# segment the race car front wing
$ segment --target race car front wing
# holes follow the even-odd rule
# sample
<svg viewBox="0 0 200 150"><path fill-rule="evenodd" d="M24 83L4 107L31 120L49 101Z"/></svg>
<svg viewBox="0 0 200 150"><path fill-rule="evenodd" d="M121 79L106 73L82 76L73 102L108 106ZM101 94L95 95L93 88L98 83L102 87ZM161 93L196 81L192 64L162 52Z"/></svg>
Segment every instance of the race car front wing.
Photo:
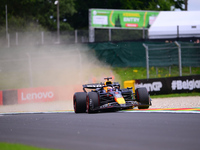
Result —
<svg viewBox="0 0 200 150"><path fill-rule="evenodd" d="M136 101L126 101L126 103L124 104L118 104L117 102L113 102L105 104L95 108L93 108L93 111L103 110L108 109L116 109L120 110L127 109L138 106L145 106L147 105L142 105L142 104Z"/></svg>

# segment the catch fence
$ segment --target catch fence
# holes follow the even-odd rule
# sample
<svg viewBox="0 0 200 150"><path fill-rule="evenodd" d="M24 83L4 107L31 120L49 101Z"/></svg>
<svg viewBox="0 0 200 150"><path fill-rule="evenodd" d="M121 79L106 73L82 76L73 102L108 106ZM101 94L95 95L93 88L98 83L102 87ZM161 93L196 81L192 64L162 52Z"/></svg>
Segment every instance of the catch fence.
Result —
<svg viewBox="0 0 200 150"><path fill-rule="evenodd" d="M6 37L6 34L1 33L0 36L0 46L8 47L22 45L39 45L60 44L64 44L85 43L89 43L89 31L87 30L76 30L72 31L64 31L60 32L60 36L58 38L57 36L57 32L48 32L44 31L38 32L15 32L9 33ZM94 42L98 42L125 41L142 40L147 39L148 35L148 30L144 29L139 30L123 29L95 29L94 32Z"/></svg>
<svg viewBox="0 0 200 150"><path fill-rule="evenodd" d="M149 78L150 67L155 67L156 69L157 75L158 73L158 67L168 67L169 69L169 74L171 74L171 68L174 66L178 66L179 72L179 76L182 76L182 67L189 67L190 69L190 74L191 72L191 67L200 67L200 43L196 43L180 42L175 41L174 43L154 44L143 44L144 48L145 46L146 56L146 62L147 78Z"/></svg>

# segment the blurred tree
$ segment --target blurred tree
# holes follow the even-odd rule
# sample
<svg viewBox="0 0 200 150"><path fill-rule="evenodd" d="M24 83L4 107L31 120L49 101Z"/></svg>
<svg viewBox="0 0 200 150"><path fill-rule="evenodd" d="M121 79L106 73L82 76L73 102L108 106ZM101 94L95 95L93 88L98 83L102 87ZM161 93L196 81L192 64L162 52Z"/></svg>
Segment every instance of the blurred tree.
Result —
<svg viewBox="0 0 200 150"><path fill-rule="evenodd" d="M2 30L5 25L5 5L7 5L8 11L8 21L9 29L10 31L15 30L26 30L31 23L32 26L32 30L43 30L45 29L53 31L57 28L56 24L57 8L55 4L54 5L55 0L5 0L1 0L0 11L0 25ZM67 21L67 17L68 17L76 13L74 0L59 0L60 2L60 30L71 30L73 29Z"/></svg>
<svg viewBox="0 0 200 150"><path fill-rule="evenodd" d="M176 9L184 10L183 7L185 3L184 0L152 0L149 4L147 8L145 9L150 10L165 11L172 11L170 10L174 11Z"/></svg>
<svg viewBox="0 0 200 150"><path fill-rule="evenodd" d="M120 9L141 10L151 10L162 11L178 9L183 10L185 5L185 0L60 0L60 30L87 29L88 27L88 11L90 8L111 9ZM55 0L1 0L0 11L0 31L5 29L5 5L7 5L8 11L8 26L10 31L23 30L28 30L31 24L31 30L41 30L47 29L45 30L55 31L57 27L56 26L56 21L57 23L56 16L57 8L55 4L54 5Z"/></svg>

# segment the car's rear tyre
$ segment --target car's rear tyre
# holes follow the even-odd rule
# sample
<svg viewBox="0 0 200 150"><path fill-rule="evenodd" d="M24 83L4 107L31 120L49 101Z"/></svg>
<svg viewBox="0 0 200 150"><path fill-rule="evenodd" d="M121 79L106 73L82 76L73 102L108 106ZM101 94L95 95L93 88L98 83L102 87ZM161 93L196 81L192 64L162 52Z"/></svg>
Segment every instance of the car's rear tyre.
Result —
<svg viewBox="0 0 200 150"><path fill-rule="evenodd" d="M74 108L75 113L85 113L86 111L86 101L87 93L83 92L79 92L75 93L73 98Z"/></svg>
<svg viewBox="0 0 200 150"><path fill-rule="evenodd" d="M136 92L135 97L136 95L136 100L142 105L137 107L140 109L148 109L150 105L150 100L149 95L146 88L137 88L135 92Z"/></svg>
<svg viewBox="0 0 200 150"><path fill-rule="evenodd" d="M86 103L87 107L87 112L90 113L95 113L96 112L95 107L96 109L99 105L99 97L98 93L94 92L89 92L87 95L87 105Z"/></svg>

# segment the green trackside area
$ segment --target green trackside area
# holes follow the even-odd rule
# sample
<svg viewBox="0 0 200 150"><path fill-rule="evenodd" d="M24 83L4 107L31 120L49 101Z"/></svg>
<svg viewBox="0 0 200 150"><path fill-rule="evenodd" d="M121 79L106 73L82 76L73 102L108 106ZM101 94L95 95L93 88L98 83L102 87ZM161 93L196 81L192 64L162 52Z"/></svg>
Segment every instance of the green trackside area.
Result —
<svg viewBox="0 0 200 150"><path fill-rule="evenodd" d="M55 149L50 149L44 148L40 148L32 146L25 145L21 144L17 144L9 143L0 142L0 149L3 150L57 150Z"/></svg>
<svg viewBox="0 0 200 150"><path fill-rule="evenodd" d="M114 67L113 69L115 73L119 75L122 83L127 80L144 79L146 79L147 78L146 73L146 68L144 67L124 67L122 68L118 67ZM172 70L170 71L169 72L169 67L151 67L149 71L150 78L159 78L170 77L174 77L179 76L179 68L176 66L172 66L170 69ZM190 68L190 67L183 67L182 70L182 76L196 75L200 74L200 68L198 67L191 67L191 71Z"/></svg>

